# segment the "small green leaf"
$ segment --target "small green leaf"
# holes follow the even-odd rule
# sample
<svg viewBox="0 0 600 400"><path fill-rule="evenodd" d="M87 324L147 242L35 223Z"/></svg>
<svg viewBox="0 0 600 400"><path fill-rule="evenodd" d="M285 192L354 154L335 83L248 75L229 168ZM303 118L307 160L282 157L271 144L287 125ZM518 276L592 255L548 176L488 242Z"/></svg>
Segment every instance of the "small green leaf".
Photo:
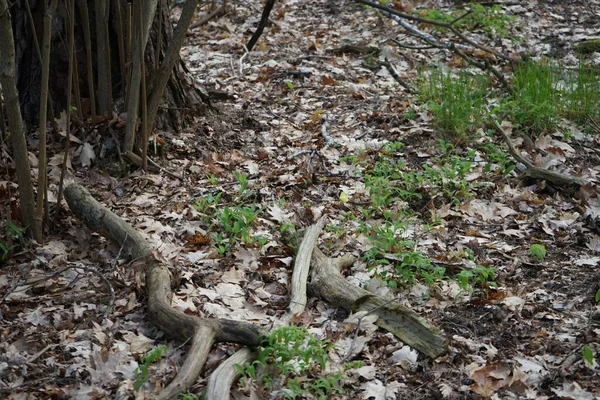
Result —
<svg viewBox="0 0 600 400"><path fill-rule="evenodd" d="M542 261L545 257L547 253L546 249L543 245L539 244L532 244L530 247L529 251L531 256L535 257L539 260Z"/></svg>
<svg viewBox="0 0 600 400"><path fill-rule="evenodd" d="M286 84L290 90L293 90L295 88L294 84L290 81L286 81Z"/></svg>
<svg viewBox="0 0 600 400"><path fill-rule="evenodd" d="M583 357L587 362L591 367L594 363L594 354L593 350L588 347L589 346L584 346L582 350L582 355Z"/></svg>
<svg viewBox="0 0 600 400"><path fill-rule="evenodd" d="M598 289L595 295L595 301L596 303L600 302L600 289Z"/></svg>

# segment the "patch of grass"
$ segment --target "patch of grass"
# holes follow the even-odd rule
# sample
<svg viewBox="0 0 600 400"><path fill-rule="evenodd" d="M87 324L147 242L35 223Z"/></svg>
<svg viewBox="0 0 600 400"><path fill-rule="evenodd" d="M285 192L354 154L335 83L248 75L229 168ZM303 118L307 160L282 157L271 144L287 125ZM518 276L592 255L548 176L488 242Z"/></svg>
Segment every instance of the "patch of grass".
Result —
<svg viewBox="0 0 600 400"><path fill-rule="evenodd" d="M330 342L317 339L303 328L295 326L290 326L277 329L272 332L260 349L257 359L251 363L234 366L243 377L242 385L251 380L264 387L271 390L274 395L279 394L287 399L294 399L300 397L327 399L333 394L342 391L340 384L341 375L327 376L322 375L328 357L327 353L331 346Z"/></svg>
<svg viewBox="0 0 600 400"><path fill-rule="evenodd" d="M434 119L435 126L444 134L456 142L466 141L473 132L482 125L485 114L485 103L489 82L485 77L462 72L455 77L449 72L443 72L438 68L434 68L427 74L422 74L419 87L421 99L428 104Z"/></svg>
<svg viewBox="0 0 600 400"><path fill-rule="evenodd" d="M526 62L519 66L515 71L513 80L514 94L505 104L514 124L523 128L530 129L535 133L540 133L556 125L560 111L557 106L560 100L558 91L556 89L559 78L558 69L546 60L538 62Z"/></svg>
<svg viewBox="0 0 600 400"><path fill-rule="evenodd" d="M513 121L517 127L531 131L535 134L540 134L555 127L562 116L579 124L586 124L590 119L597 120L600 116L600 74L582 61L575 70L567 70L547 60L542 60L537 62L529 61L520 65L515 71L513 81L514 90L512 95L506 98L501 102L500 111L505 117Z"/></svg>
<svg viewBox="0 0 600 400"><path fill-rule="evenodd" d="M583 124L587 123L589 118L594 120L598 120L600 116L600 73L596 70L581 62L575 71L566 71L563 75L564 83L561 90L562 96L561 106L563 115L567 118L577 123Z"/></svg>

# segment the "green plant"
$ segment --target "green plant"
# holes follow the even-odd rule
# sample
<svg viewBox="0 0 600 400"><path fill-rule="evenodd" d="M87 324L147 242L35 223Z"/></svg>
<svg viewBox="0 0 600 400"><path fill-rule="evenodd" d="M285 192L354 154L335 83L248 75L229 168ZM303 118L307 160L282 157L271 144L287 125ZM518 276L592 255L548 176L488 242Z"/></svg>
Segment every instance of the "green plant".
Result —
<svg viewBox="0 0 600 400"><path fill-rule="evenodd" d="M596 303L600 302L600 290L599 288L596 292L595 297L595 303Z"/></svg>
<svg viewBox="0 0 600 400"><path fill-rule="evenodd" d="M483 168L484 172L500 171L504 177L506 176L516 169L516 165L514 159L510 156L498 146L491 142L483 145L479 148L484 158L488 161Z"/></svg>
<svg viewBox="0 0 600 400"><path fill-rule="evenodd" d="M536 258L540 261L543 261L547 253L546 249L543 245L539 244L532 244L529 249L529 251L530 255Z"/></svg>
<svg viewBox="0 0 600 400"><path fill-rule="evenodd" d="M12 245L8 246L6 245L2 242L0 242L0 262L5 262L8 257L8 256L13 249L15 247Z"/></svg>
<svg viewBox="0 0 600 400"><path fill-rule="evenodd" d="M459 284L462 289L466 289L472 286L479 285L483 287L490 286L496 286L494 279L495 273L495 269L492 267L486 267L479 265L471 269L463 269L456 277Z"/></svg>
<svg viewBox="0 0 600 400"><path fill-rule="evenodd" d="M446 12L436 9L431 9L420 11L421 16L428 19L441 22L450 23L454 22L454 28L472 31L480 30L495 37L508 35L508 28L518 17L508 15L503 11L501 6L497 5L490 7L485 7L480 4L474 3L469 5L469 12L467 13L463 10L456 9ZM436 29L442 29L440 26Z"/></svg>
<svg viewBox="0 0 600 400"><path fill-rule="evenodd" d="M593 366L594 365L594 361L595 355L593 350L587 346L583 346L582 351L582 356L590 366Z"/></svg>
<svg viewBox="0 0 600 400"><path fill-rule="evenodd" d="M236 370L243 376L244 380L251 379L263 385L265 388L280 392L285 398L294 399L303 395L316 396L324 400L333 393L342 391L339 385L341 375L312 379L306 375L314 376L324 369L327 358L327 352L331 346L330 342L317 339L303 328L295 326L288 326L276 329L266 338L259 351L257 359L251 363L235 366Z"/></svg>
<svg viewBox="0 0 600 400"><path fill-rule="evenodd" d="M147 381L148 379L148 370L149 366L163 358L166 353L168 349L166 345L159 345L153 349L145 355L141 357L140 362L138 366L135 370L136 379L134 383L134 387L137 392Z"/></svg>
<svg viewBox="0 0 600 400"><path fill-rule="evenodd" d="M199 400L203 398L203 396L199 396L191 393L179 393L177 399L180 400Z"/></svg>
<svg viewBox="0 0 600 400"><path fill-rule="evenodd" d="M214 211L209 213L212 209L216 209L222 196L221 191L214 196L211 192L205 196L196 199L195 204L192 205L193 208L204 214L201 218L202 222L209 223L212 219L212 215Z"/></svg>
<svg viewBox="0 0 600 400"><path fill-rule="evenodd" d="M561 87L561 100L562 112L565 117L579 123L587 123L589 119L597 120L600 115L600 75L595 68L588 66L581 60L579 66L575 71L568 71L562 75L563 79Z"/></svg>
<svg viewBox="0 0 600 400"><path fill-rule="evenodd" d="M364 366L364 362L360 360L356 360L354 361L348 362L344 364L345 369L356 369L360 368Z"/></svg>
<svg viewBox="0 0 600 400"><path fill-rule="evenodd" d="M7 239L7 243L0 241L0 263L6 261L11 253L15 248L14 241L23 238L23 230L9 220L5 220L3 224L4 225L5 237Z"/></svg>
<svg viewBox="0 0 600 400"><path fill-rule="evenodd" d="M474 76L465 72L460 72L456 78L449 72L445 73L438 68L434 68L427 74L422 74L420 82L420 95L422 100L428 103L433 116L436 127L442 132L454 140L463 141L467 139L468 135L481 125L485 114L485 98L489 84L487 78L480 76Z"/></svg>
<svg viewBox="0 0 600 400"><path fill-rule="evenodd" d="M558 104L560 99L556 87L559 77L558 68L546 60L536 62L525 62L516 69L513 80L514 90L512 97L507 99L504 104L509 114L517 125L523 128L530 129L535 133L540 133L556 125L559 114Z"/></svg>
<svg viewBox="0 0 600 400"><path fill-rule="evenodd" d="M240 240L247 244L252 243L252 238L250 234L250 230L259 213L262 212L260 208L254 205L249 206L225 207L217 210L216 217L229 237L235 241Z"/></svg>

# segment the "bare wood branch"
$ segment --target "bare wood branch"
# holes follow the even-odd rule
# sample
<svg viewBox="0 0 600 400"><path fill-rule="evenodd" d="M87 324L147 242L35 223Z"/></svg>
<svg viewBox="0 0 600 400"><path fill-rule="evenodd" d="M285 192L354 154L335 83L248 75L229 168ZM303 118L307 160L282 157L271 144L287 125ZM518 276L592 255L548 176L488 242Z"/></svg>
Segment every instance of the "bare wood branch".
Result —
<svg viewBox="0 0 600 400"><path fill-rule="evenodd" d="M89 228L100 233L119 245L123 245L124 250L131 255L134 260L133 264L145 271L145 283L148 296L148 308L149 318L152 323L169 335L182 341L192 340L188 355L174 380L159 394L158 399L163 400L175 397L178 393L187 391L196 379L205 362L211 347L216 342L231 342L251 346L258 346L261 338L261 329L251 323L219 319L202 319L171 308L172 295L170 273L166 265L160 260L144 237L131 226L94 199L82 186L72 183L65 188L65 197L73 213Z"/></svg>
<svg viewBox="0 0 600 400"><path fill-rule="evenodd" d="M485 51L498 57L503 59L512 61L512 58L494 50L494 49L482 45L474 41L463 34L450 23L432 20L415 15L402 12L395 9L379 3L367 0L354 0L355 2L369 6L380 10L404 19L434 25L448 29L464 42L475 48ZM435 41L437 40L430 35L429 36Z"/></svg>
<svg viewBox="0 0 600 400"><path fill-rule="evenodd" d="M330 259L316 247L313 252L310 289L320 297L334 306L340 306L349 311L365 311L374 313L379 317L375 324L392 333L405 343L429 357L435 358L447 352L448 341L443 335L440 330L432 325L413 311L408 308L396 303L392 303L364 289L349 283L340 273L341 268L353 262L349 256L337 259Z"/></svg>
<svg viewBox="0 0 600 400"><path fill-rule="evenodd" d="M252 51L253 48L262 34L263 31L266 25L269 20L269 16L271 12L276 0L267 0L262 13L261 18L256 30L246 46L248 52Z"/></svg>
<svg viewBox="0 0 600 400"><path fill-rule="evenodd" d="M576 177L552 171L534 165L517 152L505 131L501 126L496 119L492 118L491 120L496 129L502 136L508 147L510 155L519 162L527 167L525 175L534 179L547 180L564 189L568 189L587 185L590 183L585 179Z"/></svg>

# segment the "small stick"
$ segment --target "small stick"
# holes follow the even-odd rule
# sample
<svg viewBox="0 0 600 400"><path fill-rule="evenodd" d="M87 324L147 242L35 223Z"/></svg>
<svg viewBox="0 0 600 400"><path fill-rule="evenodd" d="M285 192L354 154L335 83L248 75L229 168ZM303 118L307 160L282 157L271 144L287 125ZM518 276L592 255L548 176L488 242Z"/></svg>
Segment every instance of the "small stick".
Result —
<svg viewBox="0 0 600 400"><path fill-rule="evenodd" d="M276 0L267 0L261 16L261 19L257 28L250 40L246 46L248 52L252 51L253 48L262 34L265 27L269 19L269 16L271 12Z"/></svg>

